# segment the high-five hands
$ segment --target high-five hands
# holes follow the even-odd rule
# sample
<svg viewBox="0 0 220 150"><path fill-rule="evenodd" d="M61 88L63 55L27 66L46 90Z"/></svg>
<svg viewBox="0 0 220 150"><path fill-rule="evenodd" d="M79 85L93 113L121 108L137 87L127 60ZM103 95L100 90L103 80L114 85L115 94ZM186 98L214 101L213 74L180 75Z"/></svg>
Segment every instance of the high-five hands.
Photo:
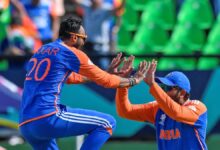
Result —
<svg viewBox="0 0 220 150"><path fill-rule="evenodd" d="M118 70L119 65L124 61L124 58L120 58L122 57L122 53L118 53L116 57L114 58L113 59L108 69L107 68L107 72L112 74L119 75L120 75L120 72Z"/></svg>
<svg viewBox="0 0 220 150"><path fill-rule="evenodd" d="M140 83L145 77L145 76L147 69L147 62L146 61L142 61L139 65L138 69L134 76L135 80L136 80L136 84Z"/></svg>
<svg viewBox="0 0 220 150"><path fill-rule="evenodd" d="M156 61L153 59L152 61L148 63L147 69L144 80L150 87L155 81L155 73L157 65L157 61Z"/></svg>
<svg viewBox="0 0 220 150"><path fill-rule="evenodd" d="M130 75L134 68L133 67L133 62L135 58L132 54L130 57L129 55L128 59L125 58L123 62L124 62L122 67L119 72L122 74L119 76L124 77L125 77L125 78L130 76Z"/></svg>
<svg viewBox="0 0 220 150"><path fill-rule="evenodd" d="M113 59L107 71L109 71L107 72L113 74L123 77L128 77L132 71L133 69L133 62L135 57L131 55L128 59L124 58L120 58L122 57L122 53L118 53L120 54L116 54L118 55L114 58ZM120 69L119 67L122 62L123 64L123 65Z"/></svg>
<svg viewBox="0 0 220 150"><path fill-rule="evenodd" d="M150 86L155 82L154 76L155 78L155 73L157 65L157 61L153 59L153 60L148 62L144 61L142 61L139 65L138 69L132 78L131 76L130 79L135 84L133 85L138 84L143 80ZM108 70L109 73L115 74L122 77L127 78L128 78L133 70L133 62L135 58L135 57L131 55L126 59L127 58L122 58L122 53L119 53L112 61ZM120 69L119 67L122 62L123 62L123 65Z"/></svg>

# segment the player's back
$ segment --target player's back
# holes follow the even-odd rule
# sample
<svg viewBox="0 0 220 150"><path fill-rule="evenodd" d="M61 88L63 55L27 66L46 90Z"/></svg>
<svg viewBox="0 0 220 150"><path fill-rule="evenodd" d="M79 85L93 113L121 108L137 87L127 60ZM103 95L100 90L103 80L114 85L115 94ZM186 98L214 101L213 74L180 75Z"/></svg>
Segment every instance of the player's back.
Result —
<svg viewBox="0 0 220 150"><path fill-rule="evenodd" d="M26 68L27 72L25 81L24 86L24 90L21 107L20 114L20 122L24 122L26 120L34 118L52 113L57 111L57 103L59 103L59 97L63 84L70 73L73 71L77 72L79 68L80 63L77 57L73 53L73 52L68 49L60 44L61 40L57 40L57 41L47 44L41 47L33 56L29 61ZM72 66L69 65L72 63Z"/></svg>

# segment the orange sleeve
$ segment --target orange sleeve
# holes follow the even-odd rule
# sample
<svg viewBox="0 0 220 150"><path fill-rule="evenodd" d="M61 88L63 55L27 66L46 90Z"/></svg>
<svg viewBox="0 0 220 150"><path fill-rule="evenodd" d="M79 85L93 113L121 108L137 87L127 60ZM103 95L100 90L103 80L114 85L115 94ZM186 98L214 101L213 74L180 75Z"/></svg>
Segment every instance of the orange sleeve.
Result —
<svg viewBox="0 0 220 150"><path fill-rule="evenodd" d="M69 84L78 84L86 82L85 81L82 75L78 74L74 72L72 72L67 79L66 83Z"/></svg>
<svg viewBox="0 0 220 150"><path fill-rule="evenodd" d="M150 93L153 95L157 102L159 106L159 108L163 110L168 116L177 121L192 125L196 124L195 123L199 118L199 116L207 111L206 107L203 103L198 101L195 103L189 102L185 102L188 104L181 105L177 103L172 99L162 90L158 84L154 82L152 86L150 88Z"/></svg>
<svg viewBox="0 0 220 150"><path fill-rule="evenodd" d="M126 88L118 88L116 94L116 105L117 113L122 117L133 120L145 122L146 121L150 122L154 124L155 122L156 114L158 109L158 105L156 101L145 104L131 104L128 98L128 89Z"/></svg>
<svg viewBox="0 0 220 150"><path fill-rule="evenodd" d="M80 74L88 78L93 81L97 84L98 84L107 88L115 88L119 87L120 83L120 77L115 75L110 74L102 70L92 63L91 61L86 54L81 51L74 48L71 48L72 52L77 56L80 62L80 66L79 73Z"/></svg>

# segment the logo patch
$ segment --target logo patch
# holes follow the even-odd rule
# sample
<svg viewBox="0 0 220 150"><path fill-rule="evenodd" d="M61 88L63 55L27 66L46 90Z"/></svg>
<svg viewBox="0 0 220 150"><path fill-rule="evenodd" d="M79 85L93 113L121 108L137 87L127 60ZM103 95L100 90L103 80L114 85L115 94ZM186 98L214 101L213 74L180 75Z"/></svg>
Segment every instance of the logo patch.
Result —
<svg viewBox="0 0 220 150"><path fill-rule="evenodd" d="M166 116L167 115L163 114L160 116L160 120L159 124L163 126L164 126L165 118L166 120Z"/></svg>

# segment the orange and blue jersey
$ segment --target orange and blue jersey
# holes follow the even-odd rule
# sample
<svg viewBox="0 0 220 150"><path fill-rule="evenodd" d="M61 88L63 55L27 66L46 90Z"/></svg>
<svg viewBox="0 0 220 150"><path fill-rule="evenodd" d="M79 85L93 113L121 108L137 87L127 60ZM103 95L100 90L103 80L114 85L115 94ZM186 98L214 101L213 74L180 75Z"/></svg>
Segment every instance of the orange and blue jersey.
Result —
<svg viewBox="0 0 220 150"><path fill-rule="evenodd" d="M201 101L195 100L189 100L184 103L184 105L180 105L170 98L160 87L156 82L150 88L150 92L156 100L152 102L146 104L132 105L128 99L128 88L123 88L117 89L116 100L117 111L119 115L125 118L138 121L147 122L154 124L156 128L156 132L158 147L159 150L191 150L189 149L198 150L208 150L205 141L206 136L207 118L207 110L205 105Z"/></svg>
<svg viewBox="0 0 220 150"><path fill-rule="evenodd" d="M115 88L119 86L120 82L120 78L117 76L106 73L108 72L103 71L93 64L87 56L86 54L79 50L65 45L62 41L59 39L54 42L44 45L35 53L29 61L26 68L27 72L25 81L24 86L24 90L21 104L20 115L20 126L30 122L44 118L55 114L59 112L60 99L60 95L62 87L64 83L80 83L82 80L82 75L86 77L100 85L110 88Z"/></svg>

